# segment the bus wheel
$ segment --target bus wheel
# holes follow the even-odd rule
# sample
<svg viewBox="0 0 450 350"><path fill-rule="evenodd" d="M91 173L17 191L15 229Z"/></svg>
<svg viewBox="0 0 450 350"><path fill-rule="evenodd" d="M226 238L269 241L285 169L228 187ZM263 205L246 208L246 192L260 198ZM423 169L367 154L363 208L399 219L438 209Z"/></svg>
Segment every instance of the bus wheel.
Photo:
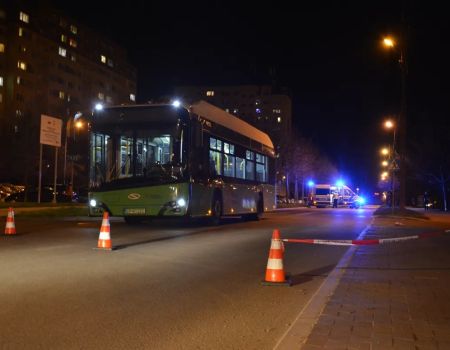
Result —
<svg viewBox="0 0 450 350"><path fill-rule="evenodd" d="M125 223L127 223L129 225L135 225L141 223L143 219L141 217L129 216L125 216L124 219Z"/></svg>
<svg viewBox="0 0 450 350"><path fill-rule="evenodd" d="M212 206L212 214L211 221L213 225L219 225L221 222L222 210L223 208L222 201L219 195L215 195L213 199Z"/></svg>

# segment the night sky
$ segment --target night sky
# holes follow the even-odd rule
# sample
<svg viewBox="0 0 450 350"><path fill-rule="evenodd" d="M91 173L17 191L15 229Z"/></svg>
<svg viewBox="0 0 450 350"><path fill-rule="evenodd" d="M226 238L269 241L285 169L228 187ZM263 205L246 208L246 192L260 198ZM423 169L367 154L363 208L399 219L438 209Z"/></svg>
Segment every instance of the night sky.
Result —
<svg viewBox="0 0 450 350"><path fill-rule="evenodd" d="M369 5L361 1L319 2L307 6L302 2L282 1L250 2L243 5L243 1L140 1L128 2L129 6L115 5L110 1L72 2L54 1L54 5L76 19L103 33L126 48L130 59L138 71L138 102L145 102L151 98L172 93L173 86L203 84L222 85L275 83L290 88L293 100L293 122L298 134L310 138L336 165L348 182L367 190L374 190L379 174L379 158L377 150L391 138L381 127L384 116L398 113L400 109L400 71L397 54L383 49L380 43L384 34L400 34L402 11L407 23L408 49L408 132L411 137L421 129L416 126L419 120L430 122L442 120L449 112L449 54L448 47L449 22L446 11L428 1L372 1Z"/></svg>

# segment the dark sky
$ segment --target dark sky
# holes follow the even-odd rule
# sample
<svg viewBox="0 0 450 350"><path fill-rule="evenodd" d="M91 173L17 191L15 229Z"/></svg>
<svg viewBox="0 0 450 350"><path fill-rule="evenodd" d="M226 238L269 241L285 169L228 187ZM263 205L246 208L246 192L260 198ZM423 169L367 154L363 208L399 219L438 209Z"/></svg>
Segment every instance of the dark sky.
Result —
<svg viewBox="0 0 450 350"><path fill-rule="evenodd" d="M377 150L391 139L380 127L384 116L398 113L400 108L400 72L397 53L384 51L379 43L385 33L400 34L402 11L407 22L408 94L408 125L412 125L412 136L415 131L416 120L442 119L448 114L449 58L448 46L449 22L446 11L430 1L371 1L369 5L362 1L320 1L308 6L301 2L279 1L216 1L132 1L115 6L111 1L69 2L54 1L55 5L73 17L104 33L127 49L131 61L138 69L138 102L144 102L151 98L170 93L175 85L206 84L276 83L289 88L292 93L294 125L299 134L310 138L336 165L351 185L373 189L379 174Z"/></svg>

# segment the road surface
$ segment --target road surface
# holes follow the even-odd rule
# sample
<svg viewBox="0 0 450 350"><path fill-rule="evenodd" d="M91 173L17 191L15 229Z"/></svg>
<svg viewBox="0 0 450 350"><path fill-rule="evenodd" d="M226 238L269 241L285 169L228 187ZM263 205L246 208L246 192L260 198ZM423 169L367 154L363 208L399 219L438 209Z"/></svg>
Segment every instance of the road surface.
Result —
<svg viewBox="0 0 450 350"><path fill-rule="evenodd" d="M292 244L285 247L284 270L291 275L294 283L292 287L270 287L261 285L265 272L273 229L279 229L283 238L355 239L370 223L373 209L311 209L286 210L268 214L259 222L245 222L229 218L219 227L168 222L155 222L132 226L127 225L120 219L111 219L111 241L116 250L111 252L96 250L101 219L74 218L62 220L27 219L16 216L17 236L0 239L0 297L3 302L0 311L0 348L85 349L272 349L279 341L348 249L344 247Z"/></svg>

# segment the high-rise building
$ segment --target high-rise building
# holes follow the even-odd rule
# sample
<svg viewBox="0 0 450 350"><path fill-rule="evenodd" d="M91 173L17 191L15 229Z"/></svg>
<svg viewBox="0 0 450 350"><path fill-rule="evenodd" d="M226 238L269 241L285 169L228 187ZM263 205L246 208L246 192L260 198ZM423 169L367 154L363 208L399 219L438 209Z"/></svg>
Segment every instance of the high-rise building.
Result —
<svg viewBox="0 0 450 350"><path fill-rule="evenodd" d="M254 126L264 131L269 135L276 146L279 146L281 142L291 130L292 114L292 104L290 96L285 93L276 91L269 85L242 85L240 86L182 86L175 88L175 96L189 102L197 100L204 100L223 109L232 114L244 120Z"/></svg>
<svg viewBox="0 0 450 350"><path fill-rule="evenodd" d="M37 7L23 1L15 1L8 5L0 5L0 137L3 142L0 153L2 160L0 164L0 181L11 180L19 181L35 175L38 157L40 116L43 114L62 119L64 127L78 113L88 114L96 103L115 105L126 103L134 103L136 94L136 70L128 61L126 51L114 42L54 9ZM63 126L63 140L66 131ZM44 152L44 159L49 158Z"/></svg>

